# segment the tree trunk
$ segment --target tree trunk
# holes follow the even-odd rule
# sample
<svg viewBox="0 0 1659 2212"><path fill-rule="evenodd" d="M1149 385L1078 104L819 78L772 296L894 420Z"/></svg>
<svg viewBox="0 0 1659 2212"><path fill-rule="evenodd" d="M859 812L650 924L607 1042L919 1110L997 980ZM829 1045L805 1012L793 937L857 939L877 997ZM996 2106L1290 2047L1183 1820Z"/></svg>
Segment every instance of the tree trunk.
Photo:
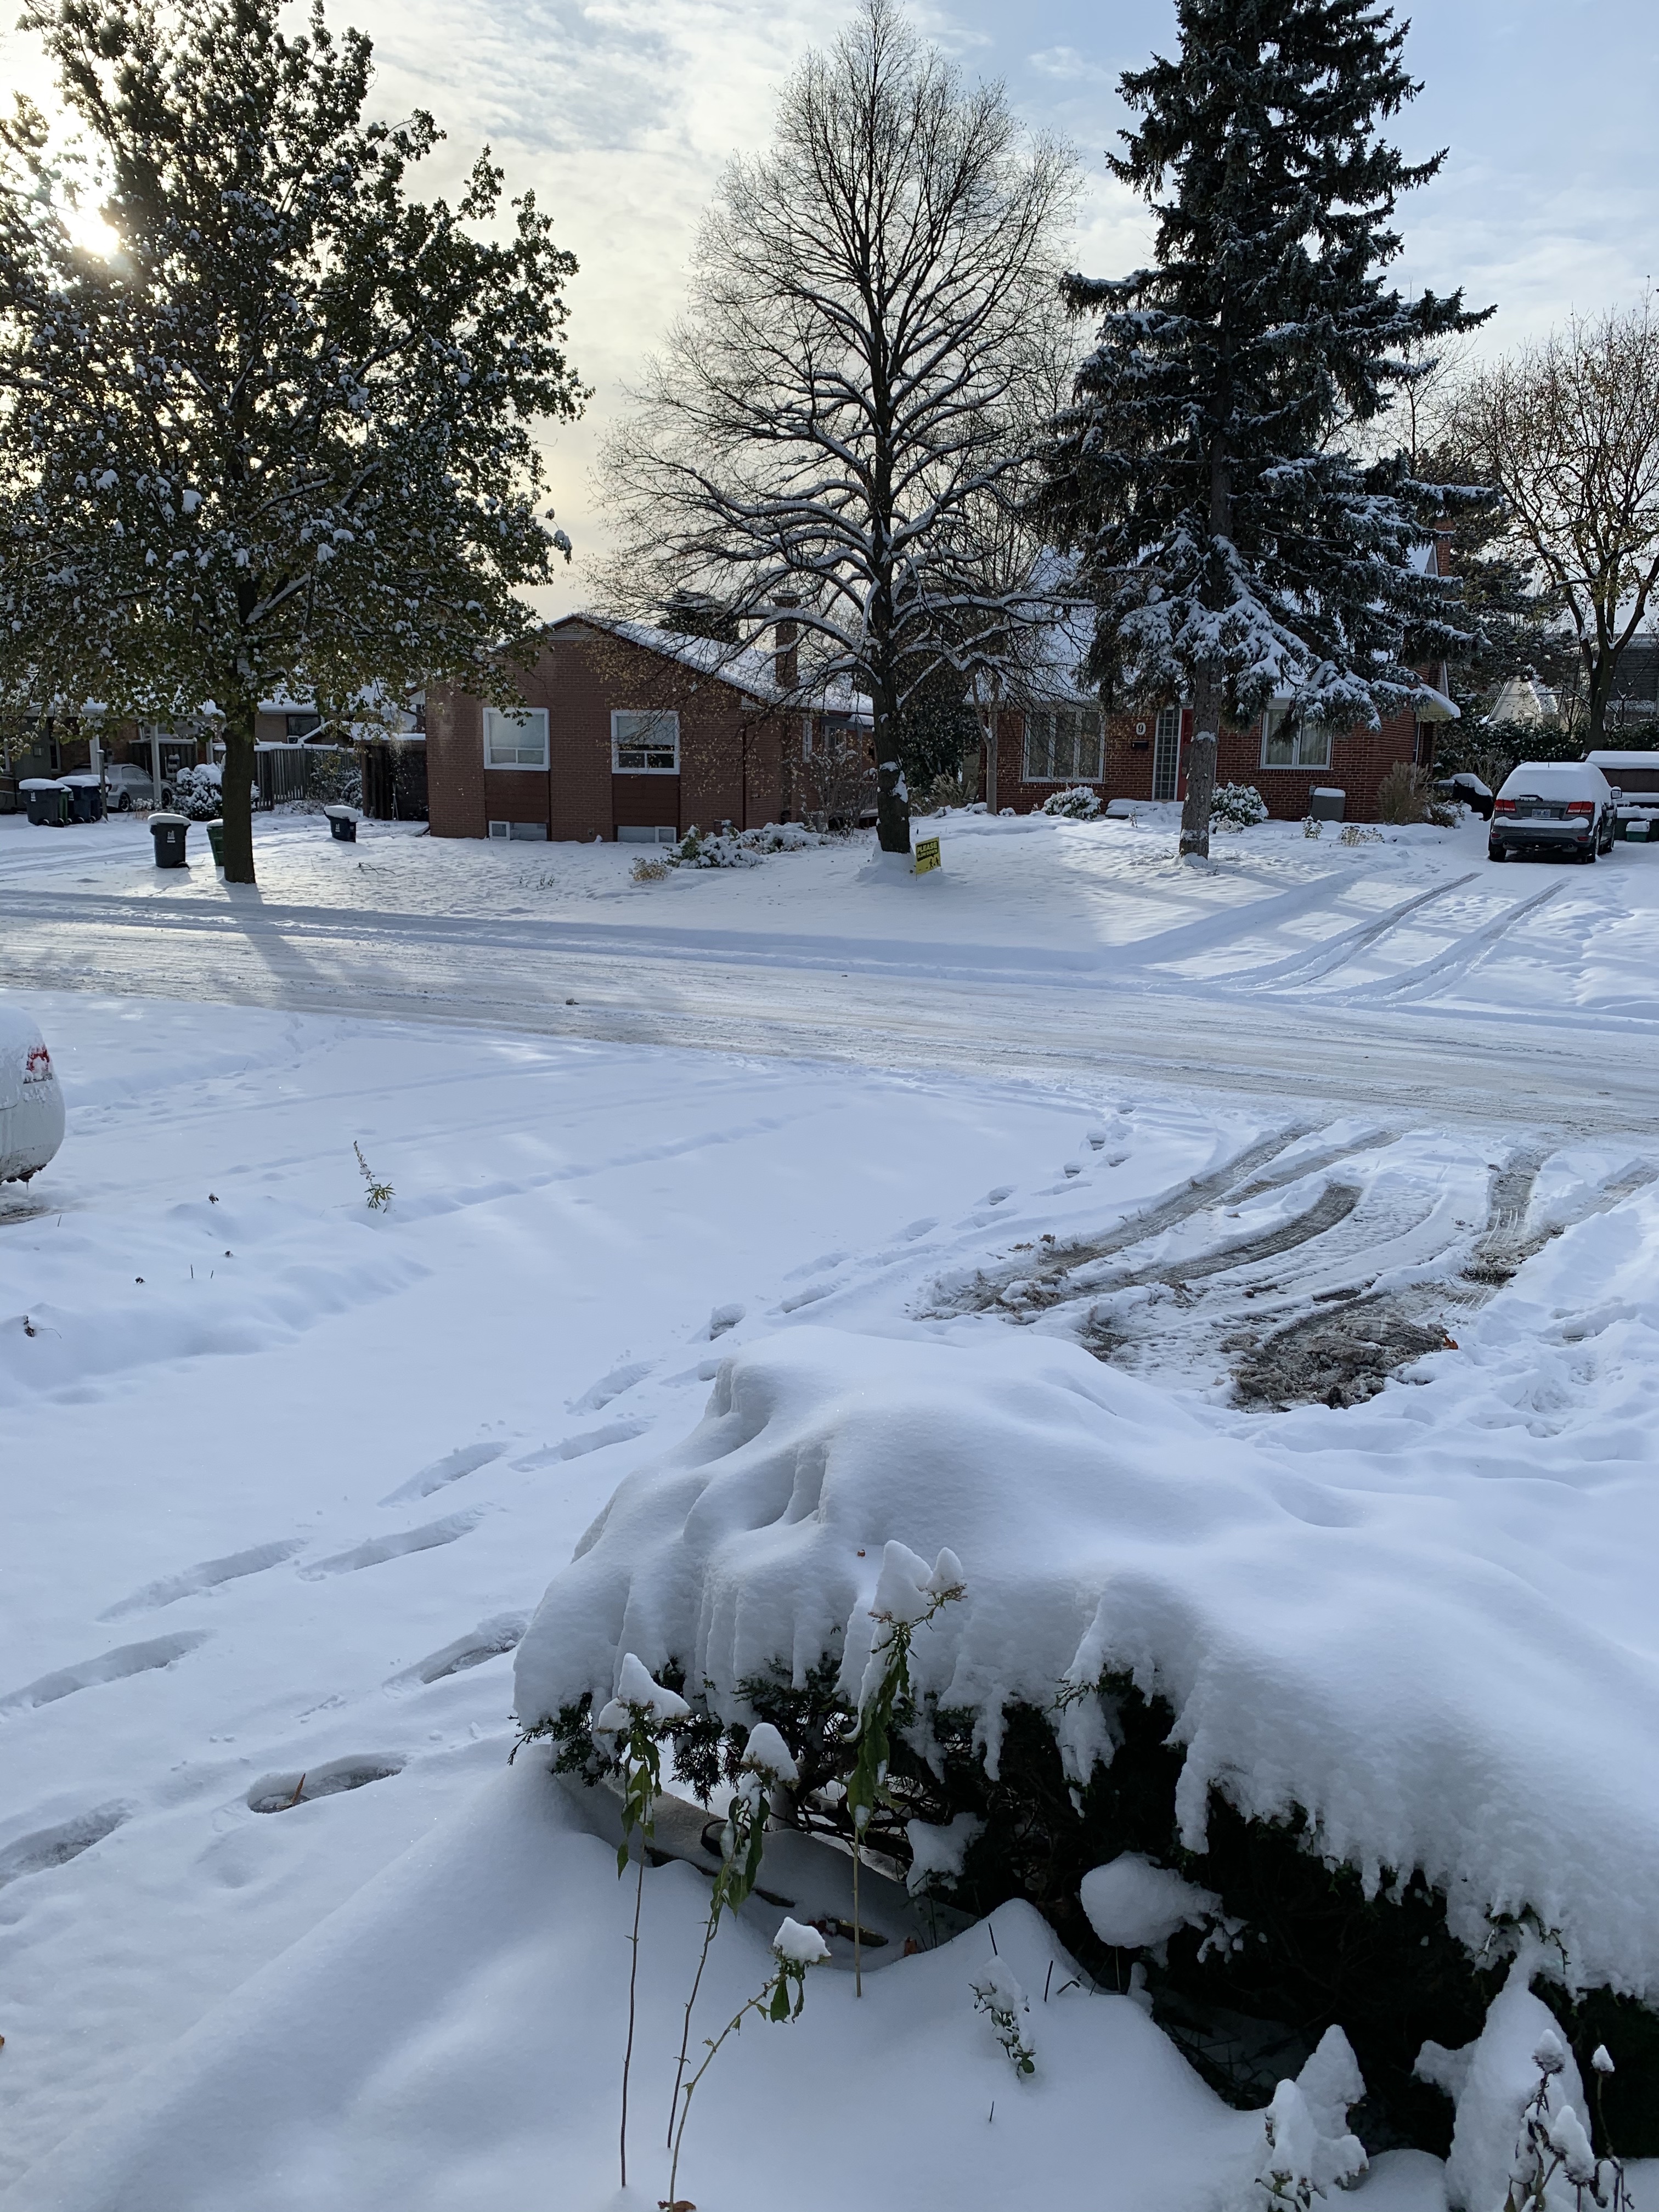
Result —
<svg viewBox="0 0 1659 2212"><path fill-rule="evenodd" d="M222 788L222 848L226 882L252 884L256 882L252 835L252 799L254 765L255 702L250 698L239 696L228 705L224 738L225 750Z"/></svg>
<svg viewBox="0 0 1659 2212"><path fill-rule="evenodd" d="M1180 854L1208 858L1210 814L1216 782L1222 687L1216 672L1207 669L1200 672L1194 707L1194 732L1188 754L1186 788L1179 847Z"/></svg>
<svg viewBox="0 0 1659 2212"><path fill-rule="evenodd" d="M878 846L883 852L908 855L911 850L909 798L899 757L899 715L892 688L884 683L877 684L873 707L875 720L874 735L878 778L877 797Z"/></svg>

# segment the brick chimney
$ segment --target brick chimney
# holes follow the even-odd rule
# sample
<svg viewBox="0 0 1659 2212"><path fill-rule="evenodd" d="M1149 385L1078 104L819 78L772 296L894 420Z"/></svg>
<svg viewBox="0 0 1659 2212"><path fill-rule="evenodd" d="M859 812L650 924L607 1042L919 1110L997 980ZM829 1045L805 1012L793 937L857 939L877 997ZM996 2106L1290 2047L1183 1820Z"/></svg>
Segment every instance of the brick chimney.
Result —
<svg viewBox="0 0 1659 2212"><path fill-rule="evenodd" d="M798 641L799 624L786 616L779 619L775 625L775 681L781 692L793 691L799 681ZM775 604L781 608L799 605L799 599L793 592L775 593Z"/></svg>

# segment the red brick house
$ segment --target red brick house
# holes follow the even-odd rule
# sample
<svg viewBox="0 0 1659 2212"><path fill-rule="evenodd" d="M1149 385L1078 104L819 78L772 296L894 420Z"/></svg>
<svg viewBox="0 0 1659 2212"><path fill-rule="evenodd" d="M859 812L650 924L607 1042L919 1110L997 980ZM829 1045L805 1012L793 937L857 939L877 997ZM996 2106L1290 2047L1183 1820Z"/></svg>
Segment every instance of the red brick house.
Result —
<svg viewBox="0 0 1659 2212"><path fill-rule="evenodd" d="M694 825L707 829L728 820L740 829L790 817L793 771L810 718L781 702L795 675L789 649L773 653L580 613L550 624L535 664L514 676L523 709L506 712L451 686L433 687L425 713L431 833L444 836L671 842Z"/></svg>
<svg viewBox="0 0 1659 2212"><path fill-rule="evenodd" d="M1192 709L1176 702L1123 714L1103 713L1097 701L1056 679L1043 696L982 709L988 730L981 765L981 795L994 811L1032 811L1056 790L1086 784L1103 799L1173 800L1184 797L1187 757L1193 732ZM1425 689L1414 707L1372 730L1336 731L1298 725L1285 698L1246 728L1222 730L1218 741L1218 781L1254 785L1274 818L1301 819L1308 814L1313 790L1335 788L1345 793L1346 818L1363 821L1376 816L1378 787L1390 769L1401 762L1431 769L1438 723L1457 718L1444 663L1422 673ZM1067 638L1055 658L1056 669L1081 661L1083 641ZM1443 574L1444 546L1437 538L1424 555Z"/></svg>

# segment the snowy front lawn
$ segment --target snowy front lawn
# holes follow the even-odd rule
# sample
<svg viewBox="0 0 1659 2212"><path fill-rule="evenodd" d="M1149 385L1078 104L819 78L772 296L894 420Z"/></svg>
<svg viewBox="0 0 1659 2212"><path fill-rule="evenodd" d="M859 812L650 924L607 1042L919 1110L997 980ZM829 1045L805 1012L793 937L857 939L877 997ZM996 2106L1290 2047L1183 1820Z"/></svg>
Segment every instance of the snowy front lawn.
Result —
<svg viewBox="0 0 1659 2212"><path fill-rule="evenodd" d="M1659 1208L1650 1139L1578 1146L1331 1120L1313 1101L1261 1109L836 1070L70 995L34 1002L70 1101L70 1138L46 1177L0 1194L0 1385L7 1439L0 1649L0 2076L9 2203L118 2212L422 2212L536 2198L599 2212L613 2194L634 1880L617 1881L614 1801L513 1746L514 1721L565 1720L568 1749L632 1653L673 1677L735 1743L770 1695L781 1728L854 1705L884 1547L960 1558L963 1590L914 1634L919 1722L899 1747L859 1902L865 1996L853 1994L850 1863L834 1844L781 1834L711 1953L692 2047L763 1986L783 1916L828 1930L799 2022L748 2021L699 2088L679 2188L707 2212L840 2206L1262 2206L1274 2080L1278 2154L1330 2178L1370 2129L1371 2212L1440 2212L1449 2170L1375 2119L1437 2114L1458 2204L1493 2212L1545 2014L1521 1980L1499 1997L1477 2058L1462 2057L1519 1941L1546 1984L1656 1993L1655 1474L1659 1401ZM643 1881L630 2201L665 2194L668 2105L720 1833L683 1802ZM1314 2016L1273 2011L1286 1988L1370 1986L1273 1911L1242 1916L1231 1887L1251 1850L1274 1881L1301 1872L1398 1966L1423 1938L1439 1992L1399 1973L1395 2024L1346 2019L1372 2104ZM1644 2014L1611 2014L1620 2124L1653 2095ZM1161 1863L1191 1891L1162 1930L1123 1918ZM1012 1835L997 1772L1042 1783L1044 1836ZM979 1990L992 1987L1034 2060L1020 2073ZM1111 1911L1079 1877L1118 1860ZM392 1200L371 1210L353 1144ZM1272 1822L1299 1808L1315 1852ZM907 1896L906 1854L934 1879Z"/></svg>

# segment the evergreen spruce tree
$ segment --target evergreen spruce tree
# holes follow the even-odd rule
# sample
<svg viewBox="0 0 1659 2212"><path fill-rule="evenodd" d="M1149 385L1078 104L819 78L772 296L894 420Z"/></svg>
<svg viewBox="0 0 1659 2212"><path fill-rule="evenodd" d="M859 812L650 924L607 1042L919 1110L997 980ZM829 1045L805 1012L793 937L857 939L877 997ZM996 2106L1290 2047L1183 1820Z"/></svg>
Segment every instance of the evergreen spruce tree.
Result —
<svg viewBox="0 0 1659 2212"><path fill-rule="evenodd" d="M1178 0L1179 56L1123 76L1121 89L1140 120L1109 166L1152 202L1158 221L1155 262L1121 281L1067 280L1073 309L1104 312L1098 339L1055 426L1041 512L1074 555L1097 614L1089 670L1107 696L1192 699L1195 717L1181 850L1206 854L1218 732L1289 694L1304 721L1370 727L1421 690L1408 660L1451 651L1462 641L1441 586L1412 563L1431 515L1459 495L1415 484L1403 454L1363 464L1344 434L1376 421L1397 389L1433 362L1424 343L1482 321L1454 295L1404 301L1380 274L1401 250L1392 221L1398 196L1432 179L1444 155L1412 166L1378 131L1419 89L1401 64L1405 31L1376 0Z"/></svg>
<svg viewBox="0 0 1659 2212"><path fill-rule="evenodd" d="M114 236L107 253L83 250L66 222L75 178L53 159L45 122L25 105L0 126L0 696L39 707L99 698L118 711L162 721L213 706L223 719L225 874L251 883L254 711L278 688L350 709L447 675L506 696L500 649L526 642L534 618L517 592L548 579L562 541L538 511L543 480L534 423L576 413L584 395L562 352L562 285L575 267L527 193L503 221L501 173L481 156L455 206L408 198L409 173L441 137L429 115L392 125L365 121L370 42L353 31L335 41L317 7L300 35L280 28L278 0L33 0L27 19L58 64L66 105L83 133L84 180Z"/></svg>

